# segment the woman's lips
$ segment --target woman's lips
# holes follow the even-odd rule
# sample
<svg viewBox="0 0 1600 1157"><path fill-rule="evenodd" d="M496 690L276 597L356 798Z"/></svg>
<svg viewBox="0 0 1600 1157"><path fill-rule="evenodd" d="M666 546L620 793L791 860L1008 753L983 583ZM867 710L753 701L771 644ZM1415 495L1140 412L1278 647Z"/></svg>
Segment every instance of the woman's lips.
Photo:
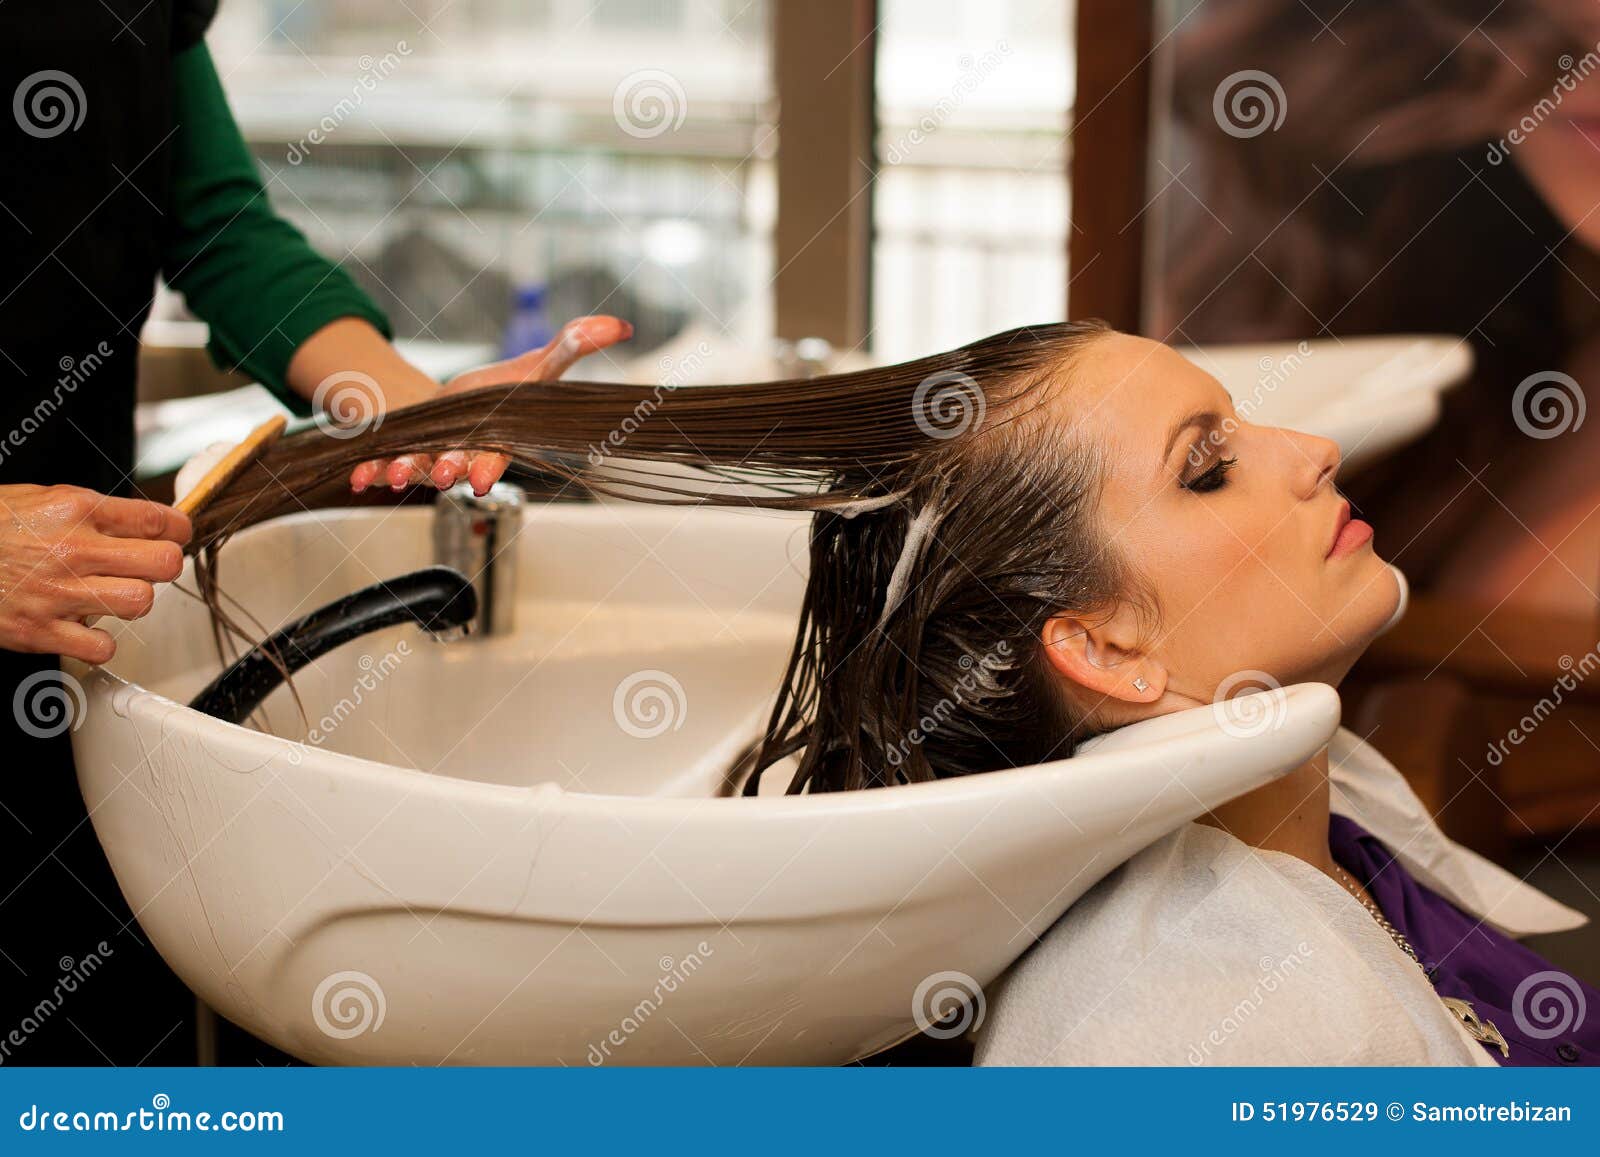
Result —
<svg viewBox="0 0 1600 1157"><path fill-rule="evenodd" d="M1353 552L1370 541L1373 536L1373 528L1366 522L1351 517L1349 503L1345 502L1341 506L1337 520L1333 541L1326 557L1330 559L1342 557Z"/></svg>

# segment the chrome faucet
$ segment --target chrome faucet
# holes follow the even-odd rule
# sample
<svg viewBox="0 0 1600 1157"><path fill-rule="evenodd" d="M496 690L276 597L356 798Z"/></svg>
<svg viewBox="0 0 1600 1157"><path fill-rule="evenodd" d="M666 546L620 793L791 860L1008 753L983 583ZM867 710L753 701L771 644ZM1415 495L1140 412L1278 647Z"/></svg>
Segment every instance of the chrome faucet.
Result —
<svg viewBox="0 0 1600 1157"><path fill-rule="evenodd" d="M499 481L481 499L465 481L438 495L433 526L434 562L458 571L470 580L478 596L477 611L469 637L486 637L512 633L515 628L516 570L515 540L520 528L526 494L518 485Z"/></svg>

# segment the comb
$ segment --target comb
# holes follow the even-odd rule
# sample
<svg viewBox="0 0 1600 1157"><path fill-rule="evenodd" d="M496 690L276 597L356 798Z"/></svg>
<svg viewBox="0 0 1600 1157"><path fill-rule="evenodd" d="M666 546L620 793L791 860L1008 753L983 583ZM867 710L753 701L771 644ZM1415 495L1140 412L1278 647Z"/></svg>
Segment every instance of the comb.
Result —
<svg viewBox="0 0 1600 1157"><path fill-rule="evenodd" d="M280 438L286 426L286 417L277 415L258 425L199 480L196 485L174 504L176 509L191 517L204 507L272 444Z"/></svg>

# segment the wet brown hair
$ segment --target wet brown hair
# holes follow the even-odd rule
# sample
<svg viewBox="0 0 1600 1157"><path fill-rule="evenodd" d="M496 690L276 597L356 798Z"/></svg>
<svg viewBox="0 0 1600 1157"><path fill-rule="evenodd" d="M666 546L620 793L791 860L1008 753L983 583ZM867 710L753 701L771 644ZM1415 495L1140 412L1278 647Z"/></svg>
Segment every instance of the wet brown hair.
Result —
<svg viewBox="0 0 1600 1157"><path fill-rule="evenodd" d="M307 496L341 486L354 464L428 447L489 449L591 491L655 503L695 503L812 511L809 573L794 648L764 736L750 755L744 791L754 793L762 771L790 755L799 758L790 792L856 789L1031 764L1070 755L1073 741L1095 730L1094 712L1076 709L1043 670L1041 629L1061 611L1091 612L1126 596L1130 576L1096 527L1102 464L1098 448L1043 418L1042 406L1070 383L1076 353L1108 330L1097 321L1019 328L946 353L890 367L796 381L676 389L586 382L529 382L448 395L391 414L357 436L314 429L283 439L196 517L193 542L202 594L225 622L217 561L226 537L245 526L304 508Z"/></svg>

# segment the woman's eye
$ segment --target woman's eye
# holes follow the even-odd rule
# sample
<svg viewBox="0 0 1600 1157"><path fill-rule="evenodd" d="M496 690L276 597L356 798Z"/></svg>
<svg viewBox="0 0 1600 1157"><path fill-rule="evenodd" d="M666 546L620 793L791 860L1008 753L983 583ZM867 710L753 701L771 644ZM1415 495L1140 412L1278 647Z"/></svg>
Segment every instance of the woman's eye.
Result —
<svg viewBox="0 0 1600 1157"><path fill-rule="evenodd" d="M1237 457L1228 457L1219 460L1208 470L1191 481L1184 484L1184 488L1196 492L1209 492L1217 490L1226 484L1226 475L1236 465Z"/></svg>

